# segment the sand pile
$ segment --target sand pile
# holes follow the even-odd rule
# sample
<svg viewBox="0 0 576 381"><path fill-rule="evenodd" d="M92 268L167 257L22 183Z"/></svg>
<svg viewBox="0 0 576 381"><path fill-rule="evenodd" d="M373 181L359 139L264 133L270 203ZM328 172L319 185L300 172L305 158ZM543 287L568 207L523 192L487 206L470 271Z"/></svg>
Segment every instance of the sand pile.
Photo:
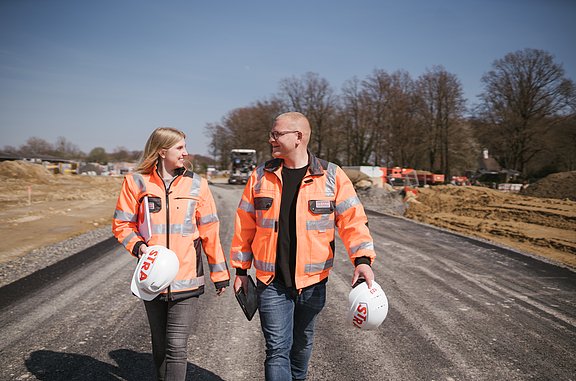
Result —
<svg viewBox="0 0 576 381"><path fill-rule="evenodd" d="M537 181L521 191L521 195L544 198L560 199L563 200L568 199L572 201L576 201L576 171L569 172L565 172L552 174L544 178Z"/></svg>
<svg viewBox="0 0 576 381"><path fill-rule="evenodd" d="M55 176L53 173L45 168L40 164L29 163L22 161L4 161L0 163L0 176L9 179L33 180L36 182L44 184L48 183L54 180Z"/></svg>

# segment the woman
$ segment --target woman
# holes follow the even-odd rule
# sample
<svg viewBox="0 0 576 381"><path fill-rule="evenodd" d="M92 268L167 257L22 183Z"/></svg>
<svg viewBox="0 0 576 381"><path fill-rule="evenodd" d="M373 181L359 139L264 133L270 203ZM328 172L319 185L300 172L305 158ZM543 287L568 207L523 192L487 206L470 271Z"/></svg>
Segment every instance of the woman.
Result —
<svg viewBox="0 0 576 381"><path fill-rule="evenodd" d="M176 278L169 287L151 301L144 301L151 330L153 355L158 380L185 380L187 365L187 342L193 320L198 297L204 292L204 274L201 255L201 246L208 259L211 280L215 284L217 295L221 295L229 284L229 274L219 237L219 224L215 204L206 180L185 168L184 160L187 155L185 144L185 134L179 130L161 127L155 130L148 139L143 155L134 173L126 175L117 204L113 222L114 235L132 255L139 258L146 253L148 246L161 245L176 252L180 265ZM152 235L147 243L138 232L138 211L143 197L147 195L152 227Z"/></svg>

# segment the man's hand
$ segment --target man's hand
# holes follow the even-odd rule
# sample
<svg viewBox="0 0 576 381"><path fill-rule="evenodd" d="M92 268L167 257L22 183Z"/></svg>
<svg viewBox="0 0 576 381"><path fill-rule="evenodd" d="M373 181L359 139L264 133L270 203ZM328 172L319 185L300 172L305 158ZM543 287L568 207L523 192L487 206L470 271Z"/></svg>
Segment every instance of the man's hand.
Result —
<svg viewBox="0 0 576 381"><path fill-rule="evenodd" d="M354 285L360 276L363 276L366 281L367 281L369 289L370 288L372 287L372 282L374 279L374 275L372 270L370 266L366 264L361 264L357 266L356 267L354 273L352 282L352 286Z"/></svg>
<svg viewBox="0 0 576 381"><path fill-rule="evenodd" d="M247 295L248 289L248 276L238 276L238 274L235 278L234 284L233 286L235 294L242 286L244 294Z"/></svg>
<svg viewBox="0 0 576 381"><path fill-rule="evenodd" d="M217 294L217 296L219 296L223 294L226 288L227 287L223 287L221 288L216 290Z"/></svg>

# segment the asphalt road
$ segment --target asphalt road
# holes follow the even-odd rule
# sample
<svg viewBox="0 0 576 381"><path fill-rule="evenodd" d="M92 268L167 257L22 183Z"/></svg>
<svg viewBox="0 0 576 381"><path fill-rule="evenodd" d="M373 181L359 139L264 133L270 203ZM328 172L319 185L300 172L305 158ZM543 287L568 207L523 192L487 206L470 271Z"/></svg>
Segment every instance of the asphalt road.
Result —
<svg viewBox="0 0 576 381"><path fill-rule="evenodd" d="M344 326L353 268L341 242L337 243L335 265L329 278L327 305L318 320L308 380L576 380L576 272L513 251L398 217L368 213L378 257L373 269L389 300L389 314L383 325L373 332ZM149 331L142 302L130 293L129 284L136 261L118 244L111 239L53 266L0 289L0 380L153 380ZM250 323L245 319L236 302L231 287L220 297L216 296L212 285L207 281L207 292L200 299L197 321L189 342L188 380L263 380L264 345L257 314ZM218 206L224 251L228 253L233 230L234 217L242 186L214 185L212 190Z"/></svg>

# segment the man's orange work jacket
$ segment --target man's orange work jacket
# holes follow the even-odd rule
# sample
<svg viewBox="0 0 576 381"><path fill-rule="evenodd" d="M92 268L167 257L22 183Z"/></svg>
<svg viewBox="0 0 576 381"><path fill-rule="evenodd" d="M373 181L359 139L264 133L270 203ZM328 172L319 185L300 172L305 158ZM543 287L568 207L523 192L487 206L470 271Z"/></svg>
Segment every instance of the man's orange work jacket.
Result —
<svg viewBox="0 0 576 381"><path fill-rule="evenodd" d="M207 255L211 279L217 288L228 286L229 280L229 271L219 238L219 221L215 204L206 180L193 172L182 169L179 174L172 182L167 191L164 182L157 173L156 168L149 174L130 173L125 177L115 211L113 222L113 231L116 238L132 255L137 256L140 246L145 242L138 230L138 213L140 204L144 196L148 196L148 202L151 219L152 235L146 245L161 245L174 251L179 259L180 267L176 277L168 289L159 295L160 300L174 300L202 294L204 290L204 273L201 255L201 245Z"/></svg>
<svg viewBox="0 0 576 381"><path fill-rule="evenodd" d="M296 210L296 231L297 241L296 254L295 285L298 290L319 282L327 277L333 265L335 232L336 227L348 251L349 257L353 262L360 257L368 257L371 264L376 256L372 239L367 224L367 218L351 182L341 168L334 164L317 158L309 152L309 168L302 181L298 195ZM236 214L235 229L231 250L231 266L235 268L249 269L253 262L256 269L256 277L267 285L274 279L275 271L278 224L281 200L283 159L274 159L258 166L252 174L245 188Z"/></svg>

